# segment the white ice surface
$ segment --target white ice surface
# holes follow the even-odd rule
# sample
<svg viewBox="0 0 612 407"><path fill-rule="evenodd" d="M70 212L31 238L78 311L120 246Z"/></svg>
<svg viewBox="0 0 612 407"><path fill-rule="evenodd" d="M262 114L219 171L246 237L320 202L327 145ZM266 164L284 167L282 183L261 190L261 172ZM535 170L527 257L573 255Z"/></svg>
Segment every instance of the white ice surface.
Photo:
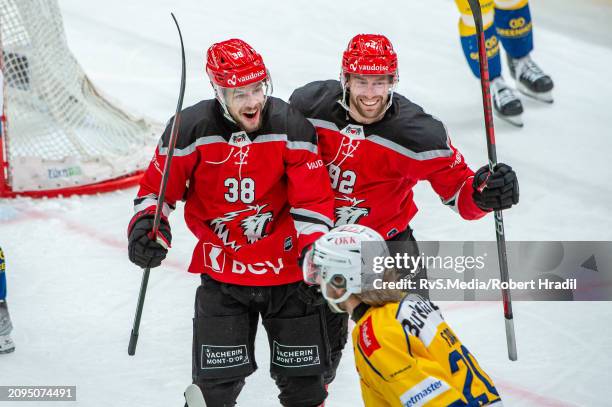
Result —
<svg viewBox="0 0 612 407"><path fill-rule="evenodd" d="M135 189L96 196L54 200L20 199L0 202L0 242L7 256L9 300L17 352L0 357L0 385L76 385L78 402L53 406L182 406L182 392L191 377L191 317L197 278L185 272L194 242L182 221L182 206L172 215L173 247L164 266L152 271L136 357L129 357L126 350L142 273L127 260L125 233ZM359 32L383 32L391 38L400 56L400 91L446 122L454 142L474 168L487 163L479 82L473 79L463 59L456 32L457 13L452 1L389 1L377 5L360 1L235 1L231 2L112 0L101 2L61 0L69 46L97 86L136 112L164 121L174 113L179 84L180 62L177 35L169 14L173 10L181 24L186 47L188 72L185 106L213 95L203 72L203 52L213 42L233 37L243 37L262 53L274 78L275 95L286 99L294 88L312 80L338 77L340 53L350 37ZM612 145L610 110L612 47L588 41L588 21L584 21L579 39L555 26L536 24L536 61L555 78L555 103L547 106L525 98L524 129L496 121L498 158L516 168L521 184L521 205L504 213L508 240L612 240L611 193L609 155ZM518 362L507 361L501 303L445 303L440 305L447 319L497 384L507 406L608 406L612 364L612 308L610 303L518 303L514 309L519 355ZM412 224L419 240L494 240L492 217L468 223L444 207L428 185L418 185L415 198L421 210ZM257 337L257 358L261 369L249 378L238 402L242 406L277 406L276 389L268 374L268 350L264 334ZM332 407L362 405L349 345L327 404Z"/></svg>

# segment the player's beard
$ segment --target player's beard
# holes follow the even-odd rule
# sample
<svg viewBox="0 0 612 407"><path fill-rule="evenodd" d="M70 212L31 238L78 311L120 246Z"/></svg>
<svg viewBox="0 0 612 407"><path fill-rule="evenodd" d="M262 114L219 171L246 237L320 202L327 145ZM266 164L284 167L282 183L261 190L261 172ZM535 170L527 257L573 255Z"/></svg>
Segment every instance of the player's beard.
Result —
<svg viewBox="0 0 612 407"><path fill-rule="evenodd" d="M366 100L363 98L350 94L349 98L350 102L350 109L355 111L359 115L361 119L366 121L366 124L372 123L381 119L385 112L389 96L379 96ZM376 103L369 106L366 104L371 104L374 100Z"/></svg>

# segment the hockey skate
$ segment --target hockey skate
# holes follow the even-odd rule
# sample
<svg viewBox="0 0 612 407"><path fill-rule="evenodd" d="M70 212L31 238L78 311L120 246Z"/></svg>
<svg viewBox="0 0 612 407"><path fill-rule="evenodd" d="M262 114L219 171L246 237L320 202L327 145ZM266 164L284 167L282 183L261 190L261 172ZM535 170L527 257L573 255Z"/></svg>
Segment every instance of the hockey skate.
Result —
<svg viewBox="0 0 612 407"><path fill-rule="evenodd" d="M504 79L500 76L491 82L491 89L494 111L496 116L516 126L521 127L523 126L522 116L523 110L522 102L511 88L505 83Z"/></svg>
<svg viewBox="0 0 612 407"><path fill-rule="evenodd" d="M554 84L550 76L544 73L538 65L528 55L519 59L514 59L508 56L508 63L512 77L515 79L517 88L520 92L537 100L547 103L553 103L552 91Z"/></svg>
<svg viewBox="0 0 612 407"><path fill-rule="evenodd" d="M15 349L15 345L10 335L0 335L0 354L10 353L14 351Z"/></svg>
<svg viewBox="0 0 612 407"><path fill-rule="evenodd" d="M207 407L202 393L200 389L197 385L191 384L185 389L184 394L186 401L185 407Z"/></svg>
<svg viewBox="0 0 612 407"><path fill-rule="evenodd" d="M6 301L0 300L0 354L9 353L15 351L15 345L10 335L11 329L12 331L12 326L7 306Z"/></svg>

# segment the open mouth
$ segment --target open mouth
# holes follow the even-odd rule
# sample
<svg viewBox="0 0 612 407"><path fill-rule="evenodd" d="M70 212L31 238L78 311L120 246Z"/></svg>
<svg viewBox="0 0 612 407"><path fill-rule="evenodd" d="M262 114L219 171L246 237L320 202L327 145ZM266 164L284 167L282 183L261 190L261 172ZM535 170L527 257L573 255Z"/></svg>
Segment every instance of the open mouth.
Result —
<svg viewBox="0 0 612 407"><path fill-rule="evenodd" d="M259 109L257 109L251 112L243 112L243 116L248 120L252 120L258 117Z"/></svg>

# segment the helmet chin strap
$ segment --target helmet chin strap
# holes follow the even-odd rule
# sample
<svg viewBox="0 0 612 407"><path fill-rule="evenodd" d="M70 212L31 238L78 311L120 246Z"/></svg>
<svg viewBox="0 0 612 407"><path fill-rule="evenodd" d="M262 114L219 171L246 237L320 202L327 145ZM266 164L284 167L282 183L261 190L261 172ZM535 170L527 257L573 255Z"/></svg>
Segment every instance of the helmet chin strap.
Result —
<svg viewBox="0 0 612 407"><path fill-rule="evenodd" d="M226 102L221 90L220 90L219 86L211 82L211 84L214 90L216 99L218 100L221 106L223 111L223 115L226 119L235 124L238 124L229 112Z"/></svg>
<svg viewBox="0 0 612 407"><path fill-rule="evenodd" d="M338 314L342 313L346 313L348 312L344 310L339 307L336 303L329 301L328 300L328 304L330 308L334 313L338 313Z"/></svg>
<svg viewBox="0 0 612 407"><path fill-rule="evenodd" d="M349 298L352 293L346 290L339 298L332 298L327 296L326 291L325 282L322 282L321 292L323 296L327 301L330 307L334 312L339 313L346 313L347 311L340 308L339 304L345 301Z"/></svg>

